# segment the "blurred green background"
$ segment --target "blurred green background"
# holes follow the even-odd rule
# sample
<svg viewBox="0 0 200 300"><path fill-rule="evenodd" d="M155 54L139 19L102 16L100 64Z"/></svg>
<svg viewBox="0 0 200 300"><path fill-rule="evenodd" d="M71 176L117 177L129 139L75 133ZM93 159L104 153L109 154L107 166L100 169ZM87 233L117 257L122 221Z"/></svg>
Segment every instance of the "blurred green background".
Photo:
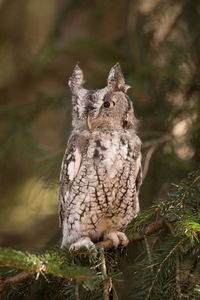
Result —
<svg viewBox="0 0 200 300"><path fill-rule="evenodd" d="M61 162L71 128L71 97L67 82L75 64L79 62L84 71L87 89L104 88L109 70L118 61L121 65L127 83L132 86L129 95L133 101L136 115L140 122L139 134L143 142L143 166L145 176L140 195L141 209L151 205L152 201L162 199L171 188L189 172L199 167L200 159L200 104L199 100L200 74L200 2L196 0L167 0L121 0L117 1L41 0L0 0L0 7L0 219L0 245L23 250L34 250L53 245L59 244L61 235L58 225L57 207L58 199L58 181Z"/></svg>

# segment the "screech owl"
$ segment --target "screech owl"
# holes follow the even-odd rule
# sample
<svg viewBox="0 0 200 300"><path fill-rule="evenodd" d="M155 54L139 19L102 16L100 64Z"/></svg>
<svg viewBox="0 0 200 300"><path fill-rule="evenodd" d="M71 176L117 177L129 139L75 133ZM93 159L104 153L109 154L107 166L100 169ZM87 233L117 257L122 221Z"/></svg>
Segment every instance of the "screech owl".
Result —
<svg viewBox="0 0 200 300"><path fill-rule="evenodd" d="M139 211L139 203L138 196L140 187L142 180L141 157L141 142L136 133L137 121L135 117L132 103L126 92L129 86L125 84L124 76L121 71L120 65L118 63L110 70L107 81L107 85L105 88L96 90L87 90L83 88L84 79L82 70L77 65L68 83L72 92L72 102L73 106L72 121L73 128L62 163L60 176L59 209L60 222L63 232L62 247L66 246L76 250L83 246L87 248L94 247L95 242L101 240L111 240L114 247L125 246L128 244L128 240L123 231L131 220L136 217Z"/></svg>

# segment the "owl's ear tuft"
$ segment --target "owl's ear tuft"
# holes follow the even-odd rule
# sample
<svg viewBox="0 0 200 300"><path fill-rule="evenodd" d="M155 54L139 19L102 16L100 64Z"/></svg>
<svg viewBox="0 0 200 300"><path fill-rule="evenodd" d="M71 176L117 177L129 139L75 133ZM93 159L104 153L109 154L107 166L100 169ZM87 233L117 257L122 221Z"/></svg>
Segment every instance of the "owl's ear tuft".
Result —
<svg viewBox="0 0 200 300"><path fill-rule="evenodd" d="M68 84L73 94L76 94L82 87L84 83L84 77L83 72L79 66L78 64L77 64L74 69L73 72L72 76L69 79Z"/></svg>
<svg viewBox="0 0 200 300"><path fill-rule="evenodd" d="M107 81L108 87L110 87L112 91L122 91L126 93L130 86L126 84L125 83L124 77L119 63L116 63L111 69L109 73Z"/></svg>

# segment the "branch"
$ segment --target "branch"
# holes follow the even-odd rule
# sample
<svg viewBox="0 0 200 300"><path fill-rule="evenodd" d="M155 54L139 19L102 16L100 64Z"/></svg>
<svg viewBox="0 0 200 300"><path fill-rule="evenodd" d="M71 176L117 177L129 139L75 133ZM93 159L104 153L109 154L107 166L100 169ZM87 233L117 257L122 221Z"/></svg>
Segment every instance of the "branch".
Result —
<svg viewBox="0 0 200 300"><path fill-rule="evenodd" d="M79 293L79 285L76 279L75 286L75 300L80 300Z"/></svg>
<svg viewBox="0 0 200 300"><path fill-rule="evenodd" d="M195 183L200 179L200 175L196 177L185 191L182 196L180 202L181 214L181 218L183 215L183 201L186 195L190 190Z"/></svg>
<svg viewBox="0 0 200 300"><path fill-rule="evenodd" d="M142 147L145 148L149 148L146 154L145 161L144 160L143 175L143 182L148 172L150 161L155 150L158 145L166 142L170 140L172 140L172 135L168 134L164 136L163 137L146 142L143 143Z"/></svg>
<svg viewBox="0 0 200 300"><path fill-rule="evenodd" d="M158 146L158 145L166 142L172 140L174 136L171 134L167 134L159 138L150 140L150 141L145 142L142 144L142 148L146 148L154 146Z"/></svg>
<svg viewBox="0 0 200 300"><path fill-rule="evenodd" d="M26 280L36 275L36 280L40 274L49 274L58 277L78 279L80 281L86 281L94 279L98 277L96 273L85 267L81 266L76 266L63 263L66 255L64 252L61 257L61 255L55 251L52 251L52 256L50 252L45 253L40 257L36 255L28 253L24 253L20 251L12 250L13 249L0 248L0 267L10 267L8 268L23 270L18 274L3 280L0 279L0 293L3 292L7 284L12 283L18 283Z"/></svg>
<svg viewBox="0 0 200 300"><path fill-rule="evenodd" d="M142 240L144 240L146 236L152 235L161 229L168 227L168 222L166 218L167 217L161 216L157 221L146 226L144 230L140 232L136 232L133 236L129 238L130 242L134 242ZM20 283L32 277L34 273L28 272L22 272L18 274L3 281L0 281L0 293L4 291L5 286L11 283ZM107 249L107 250L113 248L113 242L110 240L106 240L96 244L96 245L100 250L102 262L102 273L107 276L106 270L106 266L104 254L104 250ZM81 278L88 279L87 276L81 275L67 274L68 276L65 274L50 272L46 272L55 275L63 275L63 277ZM105 285L104 288L104 299L109 299L105 297L108 290L109 293L109 286ZM32 270L31 268L31 271L37 271L38 273L38 269L36 270Z"/></svg>
<svg viewBox="0 0 200 300"><path fill-rule="evenodd" d="M138 241L146 239L145 238L145 236L148 236L153 234L166 227L168 227L168 222L166 217L164 216L160 216L157 221L150 224L146 226L144 230L140 232L136 232L130 237L129 238L130 242L134 242ZM96 244L96 247L106 249L110 249L114 247L113 244L114 243L110 240L106 240Z"/></svg>
<svg viewBox="0 0 200 300"><path fill-rule="evenodd" d="M152 260L150 247L148 241L147 237L148 236L144 235L144 240L147 252L149 264L152 264ZM153 272L153 269L152 270Z"/></svg>
<svg viewBox="0 0 200 300"><path fill-rule="evenodd" d="M150 161L154 151L155 151L156 147L156 145L153 145L147 152L144 164L143 172L143 176L142 176L143 178L143 182L147 174L149 167Z"/></svg>
<svg viewBox="0 0 200 300"><path fill-rule="evenodd" d="M162 261L160 264L160 265L155 276L151 286L149 289L146 299L147 300L148 300L151 294L151 292L158 278L158 276L160 272L163 265L178 247L180 247L182 243L186 240L186 237L185 237L181 239L173 248L168 254Z"/></svg>
<svg viewBox="0 0 200 300"><path fill-rule="evenodd" d="M140 232L136 232L129 238L130 242L134 242L138 241L145 240L147 236L151 235L166 227L169 228L169 222L165 216L160 216L157 221L150 224L146 226L144 230ZM20 283L25 281L32 277L34 273L28 272L22 272L20 273L7 279L3 281L0 281L0 293L2 293L6 287L7 285L15 283ZM110 240L106 240L96 244L100 251L102 267L102 272L105 277L107 277L106 263L105 259L104 250L113 248L113 242ZM181 246L181 242L179 242L178 245L170 251L169 255L161 262L160 266L152 284L150 288L146 299L149 299L149 297L157 279L157 278L162 266L171 253L174 252L175 248L177 248L177 246ZM105 281L104 284L103 294L104 300L109 300L110 288L110 283L107 281ZM54 272L49 272L52 273Z"/></svg>
<svg viewBox="0 0 200 300"><path fill-rule="evenodd" d="M0 293L2 293L4 289L5 289L7 285L12 284L24 282L26 280L32 277L34 275L31 273L26 272L22 272L14 276L8 278L4 280L0 280Z"/></svg>
<svg viewBox="0 0 200 300"><path fill-rule="evenodd" d="M132 237L130 239L131 242L134 242L142 240L146 237L145 236L151 235L155 233L161 229L165 228L163 227L168 227L167 224L167 218L164 216L160 216L157 221L150 224L146 226L144 230L143 231L134 233Z"/></svg>
<svg viewBox="0 0 200 300"><path fill-rule="evenodd" d="M101 264L102 272L103 276L104 274L105 280L103 284L103 299L105 300L109 300L110 298L109 293L110 295L109 288L110 290L110 285L106 278L107 276L106 260L105 259L104 248L100 248Z"/></svg>
<svg viewBox="0 0 200 300"><path fill-rule="evenodd" d="M137 227L147 219L152 216L157 214L165 207L169 205L172 205L176 203L180 203L181 214L181 218L183 214L183 202L186 196L186 195L191 189L198 180L200 180L200 175L197 175L192 182L187 188L182 195L180 200L176 198L172 201L169 201L162 203L156 209L152 211L147 215L145 216L133 226L133 230L134 229ZM169 227L169 222L165 225ZM150 223L147 227L151 225ZM158 222L160 219L159 217ZM167 222L167 217L166 220ZM158 223L157 221L156 224ZM154 224L153 222L152 224ZM142 237L141 239L143 239Z"/></svg>

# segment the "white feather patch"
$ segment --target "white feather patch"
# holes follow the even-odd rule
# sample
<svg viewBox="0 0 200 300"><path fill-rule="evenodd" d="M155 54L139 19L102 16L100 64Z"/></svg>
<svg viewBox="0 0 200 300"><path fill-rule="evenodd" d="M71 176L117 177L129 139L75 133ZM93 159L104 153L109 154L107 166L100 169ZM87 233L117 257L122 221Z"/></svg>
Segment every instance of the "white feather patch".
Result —
<svg viewBox="0 0 200 300"><path fill-rule="evenodd" d="M70 180L72 181L77 175L80 168L81 162L82 157L80 152L78 148L77 148L74 154L75 161L71 161L68 166L68 175Z"/></svg>
<svg viewBox="0 0 200 300"><path fill-rule="evenodd" d="M68 166L68 172L69 180L71 180L71 182L74 178L74 171L75 163L72 161L71 161Z"/></svg>
<svg viewBox="0 0 200 300"><path fill-rule="evenodd" d="M74 177L76 177L80 168L82 157L80 152L78 148L77 148L75 152L75 162L74 173Z"/></svg>

